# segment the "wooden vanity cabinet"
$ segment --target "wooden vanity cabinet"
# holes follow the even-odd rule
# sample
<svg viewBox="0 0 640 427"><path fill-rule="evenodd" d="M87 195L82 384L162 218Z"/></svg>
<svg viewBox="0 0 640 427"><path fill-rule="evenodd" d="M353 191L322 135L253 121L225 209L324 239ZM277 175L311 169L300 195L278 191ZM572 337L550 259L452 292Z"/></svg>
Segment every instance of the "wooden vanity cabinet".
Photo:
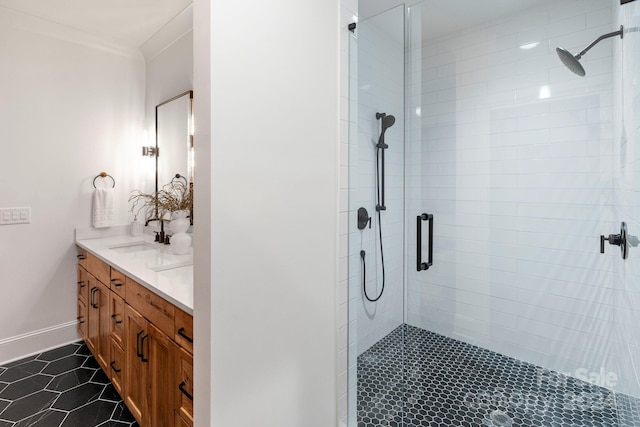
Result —
<svg viewBox="0 0 640 427"><path fill-rule="evenodd" d="M145 427L193 427L193 317L84 250L78 268L78 330L140 426ZM81 260L87 268L80 265Z"/></svg>

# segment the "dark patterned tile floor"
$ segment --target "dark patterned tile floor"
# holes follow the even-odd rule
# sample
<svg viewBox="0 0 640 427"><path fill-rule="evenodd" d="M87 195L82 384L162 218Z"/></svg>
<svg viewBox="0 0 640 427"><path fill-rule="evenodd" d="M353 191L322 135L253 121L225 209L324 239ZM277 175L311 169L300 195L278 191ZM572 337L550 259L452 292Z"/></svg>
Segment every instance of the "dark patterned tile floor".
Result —
<svg viewBox="0 0 640 427"><path fill-rule="evenodd" d="M640 400L530 364L487 350L408 325L402 325L359 356L357 364L358 374L357 400L358 427L460 426L469 427L640 427Z"/></svg>
<svg viewBox="0 0 640 427"><path fill-rule="evenodd" d="M0 427L139 427L133 417L86 346L80 342L58 348L5 365L0 367Z"/></svg>

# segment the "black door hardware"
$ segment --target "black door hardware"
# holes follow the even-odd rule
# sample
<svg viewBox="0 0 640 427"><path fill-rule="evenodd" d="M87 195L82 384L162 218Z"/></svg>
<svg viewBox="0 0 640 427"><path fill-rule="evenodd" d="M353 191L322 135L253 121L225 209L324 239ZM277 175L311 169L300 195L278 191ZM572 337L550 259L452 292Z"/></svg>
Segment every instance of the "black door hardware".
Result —
<svg viewBox="0 0 640 427"><path fill-rule="evenodd" d="M185 328L183 327L182 327L178 330L178 334L188 341L188 342L193 343L193 338L189 337L185 332Z"/></svg>
<svg viewBox="0 0 640 427"><path fill-rule="evenodd" d="M143 356L143 355L140 350L140 337L144 332L144 330L140 330L136 335L136 354L138 358L142 358Z"/></svg>
<svg viewBox="0 0 640 427"><path fill-rule="evenodd" d="M117 369L115 366L116 361L112 361L110 364L111 367L114 372L117 373L121 372L121 369Z"/></svg>
<svg viewBox="0 0 640 427"><path fill-rule="evenodd" d="M140 344L141 350L141 361L146 363L147 362L150 360L146 358L144 354L144 343L147 338L150 335L146 334L141 338L141 346Z"/></svg>
<svg viewBox="0 0 640 427"><path fill-rule="evenodd" d="M193 396L189 393L187 392L185 388L186 383L187 382L183 381L179 384L179 389L189 400L193 401Z"/></svg>
<svg viewBox="0 0 640 427"><path fill-rule="evenodd" d="M628 255L628 246L627 227L625 222L621 222L620 234L610 234L607 238L603 235L600 236L600 253L603 254L605 253L605 246L604 242L608 241L610 245L620 246L621 254L622 259L627 259Z"/></svg>
<svg viewBox="0 0 640 427"><path fill-rule="evenodd" d="M424 213L417 216L417 231L416 235L417 255L417 271L421 271L429 269L433 263L433 215L431 214ZM429 221L429 232L428 251L429 249L428 262L426 263L422 262L422 222L427 220Z"/></svg>

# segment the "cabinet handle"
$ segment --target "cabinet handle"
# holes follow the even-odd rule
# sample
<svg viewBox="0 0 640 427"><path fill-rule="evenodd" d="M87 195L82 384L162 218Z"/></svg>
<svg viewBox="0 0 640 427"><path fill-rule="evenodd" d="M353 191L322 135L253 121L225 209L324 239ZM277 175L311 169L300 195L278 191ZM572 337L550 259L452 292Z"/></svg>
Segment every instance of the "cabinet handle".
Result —
<svg viewBox="0 0 640 427"><path fill-rule="evenodd" d="M114 314L112 315L111 316L112 320L116 323L114 324L121 324L122 322L122 320L117 320L116 317L118 315Z"/></svg>
<svg viewBox="0 0 640 427"><path fill-rule="evenodd" d="M86 256L82 254L78 254L80 255L77 255L77 259L80 260L85 260L86 258Z"/></svg>
<svg viewBox="0 0 640 427"><path fill-rule="evenodd" d="M80 288L84 288L86 285L84 281L79 281L77 282Z"/></svg>
<svg viewBox="0 0 640 427"><path fill-rule="evenodd" d="M147 338L148 338L148 334L145 334L141 339L141 358L142 362L146 362L145 363L149 361L144 355L144 343Z"/></svg>
<svg viewBox="0 0 640 427"><path fill-rule="evenodd" d="M114 361L113 360L110 364L110 365L112 369L115 373L119 373L123 370L119 369L118 369L114 366L116 362Z"/></svg>
<svg viewBox="0 0 640 427"><path fill-rule="evenodd" d="M121 287L122 285L123 284L116 279L111 279L110 281L112 285L114 285L116 287Z"/></svg>
<svg viewBox="0 0 640 427"><path fill-rule="evenodd" d="M185 329L186 328L182 327L178 330L178 334L188 341L189 343L193 343L193 338L192 338L185 334Z"/></svg>
<svg viewBox="0 0 640 427"><path fill-rule="evenodd" d="M83 318L83 316L78 316L77 319L80 324L86 323L84 322L86 321L82 320Z"/></svg>
<svg viewBox="0 0 640 427"><path fill-rule="evenodd" d="M95 304L95 298L94 300L95 294L98 290L99 292L99 288L95 287L91 289L91 295L90 304L93 308L97 309L99 308L97 304L96 302Z"/></svg>
<svg viewBox="0 0 640 427"><path fill-rule="evenodd" d="M140 337L144 332L144 330L141 330L137 333L136 338L136 351L137 357L142 358L143 355L141 354L140 349Z"/></svg>
<svg viewBox="0 0 640 427"><path fill-rule="evenodd" d="M186 383L187 382L183 381L179 384L179 389L189 400L193 401L193 396L185 390L184 385L185 387Z"/></svg>

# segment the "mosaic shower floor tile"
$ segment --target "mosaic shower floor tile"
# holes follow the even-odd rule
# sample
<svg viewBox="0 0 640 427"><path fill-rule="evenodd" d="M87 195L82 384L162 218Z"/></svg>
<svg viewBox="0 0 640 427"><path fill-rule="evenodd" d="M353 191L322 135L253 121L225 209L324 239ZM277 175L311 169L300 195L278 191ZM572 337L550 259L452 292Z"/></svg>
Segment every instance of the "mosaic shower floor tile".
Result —
<svg viewBox="0 0 640 427"><path fill-rule="evenodd" d="M640 401L592 384L484 349L408 325L402 325L358 357L358 385L357 398L358 427L458 426L473 427L640 427Z"/></svg>

